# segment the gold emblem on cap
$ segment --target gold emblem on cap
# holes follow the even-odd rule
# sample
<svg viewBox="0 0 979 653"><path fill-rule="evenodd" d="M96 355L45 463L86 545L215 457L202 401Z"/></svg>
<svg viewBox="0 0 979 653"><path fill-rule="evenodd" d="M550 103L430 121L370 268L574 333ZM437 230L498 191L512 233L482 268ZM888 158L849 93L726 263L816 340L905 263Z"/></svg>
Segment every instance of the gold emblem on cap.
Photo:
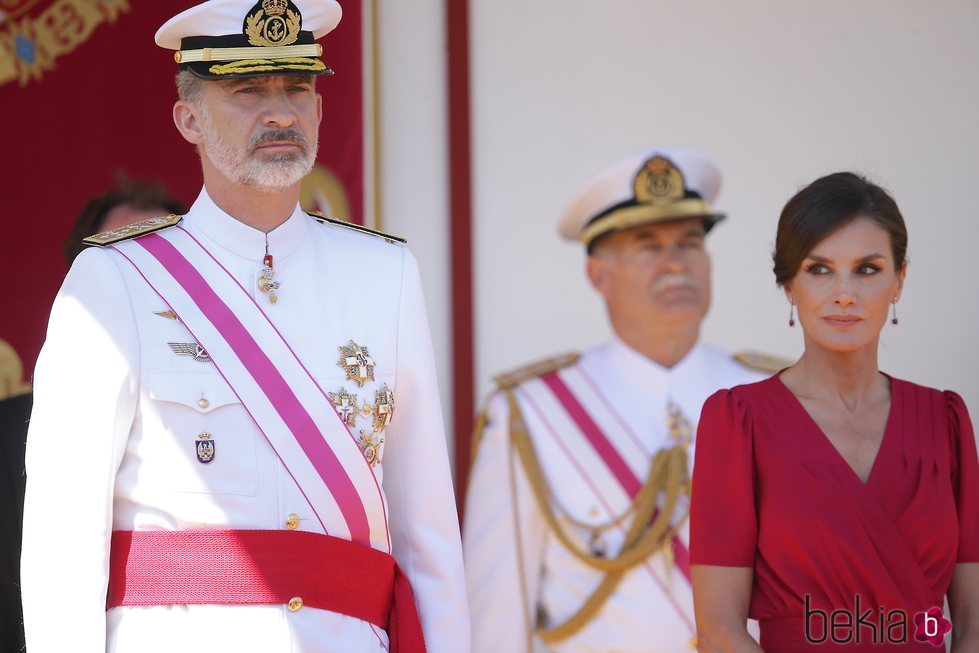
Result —
<svg viewBox="0 0 979 653"><path fill-rule="evenodd" d="M297 41L301 28L301 19L299 14L291 9L287 0L263 0L255 12L246 17L244 30L250 45L264 47L275 47L289 45Z"/></svg>
<svg viewBox="0 0 979 653"><path fill-rule="evenodd" d="M656 204L672 202L684 198L685 194L685 185L683 176L679 169L674 166L670 160L660 155L656 155L644 163L634 179L634 194L637 202Z"/></svg>

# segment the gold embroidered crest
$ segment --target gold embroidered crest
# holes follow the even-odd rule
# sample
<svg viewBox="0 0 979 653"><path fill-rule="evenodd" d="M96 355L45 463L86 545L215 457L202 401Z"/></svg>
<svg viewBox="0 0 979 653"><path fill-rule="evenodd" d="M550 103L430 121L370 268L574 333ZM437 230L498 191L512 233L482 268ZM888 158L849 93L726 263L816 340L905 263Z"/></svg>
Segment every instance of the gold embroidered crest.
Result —
<svg viewBox="0 0 979 653"><path fill-rule="evenodd" d="M299 14L289 7L287 0L264 0L254 13L246 17L244 28L249 44L260 47L276 47L290 45L298 39L301 28L301 19Z"/></svg>
<svg viewBox="0 0 979 653"><path fill-rule="evenodd" d="M656 204L672 202L685 197L685 187L683 175L667 158L657 155L646 162L637 174L634 181L634 194L637 202Z"/></svg>
<svg viewBox="0 0 979 653"><path fill-rule="evenodd" d="M0 0L0 86L16 80L22 88L31 81L40 81L45 73L54 69L58 59L71 53L90 38L103 23L115 23L120 15L130 11L130 0L101 0L95 3L88 0L56 0L45 3L34 12L39 0Z"/></svg>

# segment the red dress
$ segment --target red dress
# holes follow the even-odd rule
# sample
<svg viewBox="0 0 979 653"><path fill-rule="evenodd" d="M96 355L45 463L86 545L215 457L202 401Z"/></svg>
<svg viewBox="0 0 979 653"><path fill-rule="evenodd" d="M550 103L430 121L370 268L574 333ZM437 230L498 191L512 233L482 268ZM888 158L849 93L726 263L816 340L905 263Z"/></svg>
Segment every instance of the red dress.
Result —
<svg viewBox="0 0 979 653"><path fill-rule="evenodd" d="M812 652L821 641L825 652L865 650L940 651L945 649L917 641L915 615L942 604L956 563L979 562L979 465L972 425L961 397L891 378L891 407L881 446L866 484L858 477L781 380L776 376L763 381L717 392L706 401L698 427L690 527L692 564L754 568L749 616L760 621L762 648L768 653ZM923 624L929 635L942 624L933 619ZM900 643L902 619L906 644Z"/></svg>

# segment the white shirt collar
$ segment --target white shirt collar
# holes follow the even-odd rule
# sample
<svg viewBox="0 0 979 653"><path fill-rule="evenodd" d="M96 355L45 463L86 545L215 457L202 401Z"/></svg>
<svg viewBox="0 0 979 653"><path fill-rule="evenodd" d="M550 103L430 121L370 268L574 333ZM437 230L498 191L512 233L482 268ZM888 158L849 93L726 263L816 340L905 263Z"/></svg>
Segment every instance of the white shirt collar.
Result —
<svg viewBox="0 0 979 653"><path fill-rule="evenodd" d="M678 385L691 384L700 384L707 374L707 358L702 344L699 340L687 355L671 368L666 368L630 347L615 334L605 349L612 367L629 378L631 383L645 386L652 392L669 396L672 388Z"/></svg>
<svg viewBox="0 0 979 653"><path fill-rule="evenodd" d="M267 236L269 252L277 262L285 259L297 250L307 239L307 219L298 204L290 217L268 234L247 225L227 213L218 207L204 188L192 206L185 219L192 228L199 231L216 244L241 257L260 264L264 256Z"/></svg>

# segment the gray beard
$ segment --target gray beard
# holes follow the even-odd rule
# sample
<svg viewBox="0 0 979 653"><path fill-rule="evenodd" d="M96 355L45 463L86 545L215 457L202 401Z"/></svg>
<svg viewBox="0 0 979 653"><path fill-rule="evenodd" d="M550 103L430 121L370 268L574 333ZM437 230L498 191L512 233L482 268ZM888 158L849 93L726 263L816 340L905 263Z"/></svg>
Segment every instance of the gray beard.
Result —
<svg viewBox="0 0 979 653"><path fill-rule="evenodd" d="M311 145L300 132L289 130L273 130L253 139L245 146L236 146L221 140L206 110L201 106L201 125L204 141L201 146L216 169L233 182L261 192L279 192L299 182L312 168L315 163L318 146L318 137ZM288 141L296 143L300 148L298 152L282 153L266 156L254 149L265 142Z"/></svg>

